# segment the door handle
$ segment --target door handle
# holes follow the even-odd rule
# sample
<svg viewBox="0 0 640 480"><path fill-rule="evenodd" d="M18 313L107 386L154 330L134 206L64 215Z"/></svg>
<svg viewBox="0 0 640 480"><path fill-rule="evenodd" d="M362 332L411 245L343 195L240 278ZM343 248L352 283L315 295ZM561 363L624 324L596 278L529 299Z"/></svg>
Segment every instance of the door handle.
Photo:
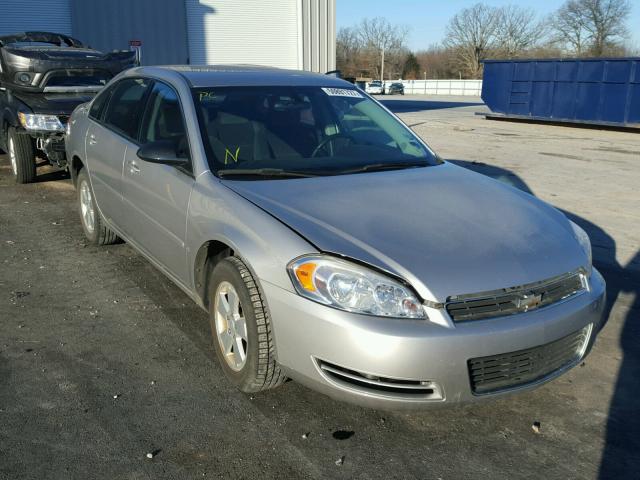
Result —
<svg viewBox="0 0 640 480"><path fill-rule="evenodd" d="M89 137L89 144L91 145L95 145L97 142L96 136L94 134L90 134Z"/></svg>
<svg viewBox="0 0 640 480"><path fill-rule="evenodd" d="M140 169L138 165L137 165L135 161L131 161L129 165L129 172L132 174L138 174L140 173Z"/></svg>

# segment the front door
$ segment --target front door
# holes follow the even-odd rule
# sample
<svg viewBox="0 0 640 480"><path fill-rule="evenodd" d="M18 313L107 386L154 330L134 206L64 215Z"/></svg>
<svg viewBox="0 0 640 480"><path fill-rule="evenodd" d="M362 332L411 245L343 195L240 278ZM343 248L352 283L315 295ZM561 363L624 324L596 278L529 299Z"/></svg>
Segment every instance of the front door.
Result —
<svg viewBox="0 0 640 480"><path fill-rule="evenodd" d="M178 168L168 165L145 162L138 157L136 148L126 148L123 175L123 197L126 222L125 227L131 238L144 252L162 265L181 281L188 284L189 278L187 267L185 241L187 212L191 191L195 181L189 168ZM141 144L158 141L171 141L187 157L189 151L184 119L177 93L169 85L155 81L143 115L140 139Z"/></svg>

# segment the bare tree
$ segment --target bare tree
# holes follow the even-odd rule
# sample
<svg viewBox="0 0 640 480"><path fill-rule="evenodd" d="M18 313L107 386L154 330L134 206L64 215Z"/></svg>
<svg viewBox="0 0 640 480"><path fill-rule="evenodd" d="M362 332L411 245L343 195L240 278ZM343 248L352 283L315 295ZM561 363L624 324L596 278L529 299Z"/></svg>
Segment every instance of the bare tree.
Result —
<svg viewBox="0 0 640 480"><path fill-rule="evenodd" d="M622 51L621 44L628 34L628 30L626 24L631 11L631 6L629 0L567 0L563 6L556 12L554 20L552 24L558 41L567 45L578 56L588 53L595 56L600 56L613 52Z"/></svg>
<svg viewBox="0 0 640 480"><path fill-rule="evenodd" d="M405 43L408 32L407 28L402 26L391 24L387 19L380 17L370 19L363 19L359 26L358 31L365 49L378 53L380 57L377 70L380 79L384 81L385 56L388 56L401 53Z"/></svg>
<svg viewBox="0 0 640 480"><path fill-rule="evenodd" d="M564 4L555 14L551 16L550 25L554 32L554 38L558 44L562 45L577 56L582 56L587 48L587 35L584 24L585 20L579 7L576 2L571 1Z"/></svg>
<svg viewBox="0 0 640 480"><path fill-rule="evenodd" d="M421 77L433 79L442 79L453 78L459 74L455 67L455 56L453 51L440 45L431 45L427 50L423 50L416 53L417 59L422 71Z"/></svg>
<svg viewBox="0 0 640 480"><path fill-rule="evenodd" d="M409 52L404 45L407 33L407 28L392 24L383 18L363 19L357 26L342 28L338 31L336 42L336 61L338 69L342 71L343 75L352 77L367 76L383 79L386 66L391 75L401 75L405 59Z"/></svg>
<svg viewBox="0 0 640 480"><path fill-rule="evenodd" d="M497 43L496 33L500 22L500 14L499 9L479 3L471 7L464 9L452 17L447 26L444 45L455 51L460 70L464 70L466 74L472 78L480 78L482 67L481 61L487 57L488 52L495 48Z"/></svg>
<svg viewBox="0 0 640 480"><path fill-rule="evenodd" d="M509 5L499 9L497 13L498 17L498 25L496 31L496 39L497 47L503 56L512 57L519 56L530 49L539 45L546 36L547 32L547 27L545 23L537 20L535 11L534 10L514 5Z"/></svg>
<svg viewBox="0 0 640 480"><path fill-rule="evenodd" d="M348 77L355 77L359 75L361 66L359 63L362 46L359 35L355 29L351 27L343 27L339 29L336 38L336 64L338 69L341 70L342 74Z"/></svg>

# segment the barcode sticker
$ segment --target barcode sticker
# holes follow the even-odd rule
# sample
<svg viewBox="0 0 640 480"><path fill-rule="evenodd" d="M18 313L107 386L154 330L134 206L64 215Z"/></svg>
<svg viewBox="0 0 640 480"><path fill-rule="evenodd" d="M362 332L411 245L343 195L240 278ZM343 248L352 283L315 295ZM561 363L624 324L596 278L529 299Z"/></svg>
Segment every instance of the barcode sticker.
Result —
<svg viewBox="0 0 640 480"><path fill-rule="evenodd" d="M327 95L332 96L354 97L355 98L364 98L357 90L337 88L321 88Z"/></svg>

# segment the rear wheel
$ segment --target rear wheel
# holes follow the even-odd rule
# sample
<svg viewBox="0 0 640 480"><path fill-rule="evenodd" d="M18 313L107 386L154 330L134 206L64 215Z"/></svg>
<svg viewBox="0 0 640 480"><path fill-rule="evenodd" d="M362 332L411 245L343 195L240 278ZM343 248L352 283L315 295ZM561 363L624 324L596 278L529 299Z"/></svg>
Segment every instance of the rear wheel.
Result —
<svg viewBox="0 0 640 480"><path fill-rule="evenodd" d="M77 192L78 204L82 227L86 237L89 242L95 245L107 245L115 243L119 241L119 237L110 229L105 224L97 208L87 173L85 169L81 169L77 178Z"/></svg>
<svg viewBox="0 0 640 480"><path fill-rule="evenodd" d="M210 320L216 353L220 364L228 380L241 391L249 393L265 390L278 386L286 380L275 359L275 353L269 313L254 279L244 263L238 257L228 257L217 264L212 273L209 292Z"/></svg>
<svg viewBox="0 0 640 480"><path fill-rule="evenodd" d="M35 151L32 140L29 136L17 134L15 128L10 127L8 131L7 147L11 163L12 172L15 177L17 183L21 184L33 182L36 176L36 168Z"/></svg>

